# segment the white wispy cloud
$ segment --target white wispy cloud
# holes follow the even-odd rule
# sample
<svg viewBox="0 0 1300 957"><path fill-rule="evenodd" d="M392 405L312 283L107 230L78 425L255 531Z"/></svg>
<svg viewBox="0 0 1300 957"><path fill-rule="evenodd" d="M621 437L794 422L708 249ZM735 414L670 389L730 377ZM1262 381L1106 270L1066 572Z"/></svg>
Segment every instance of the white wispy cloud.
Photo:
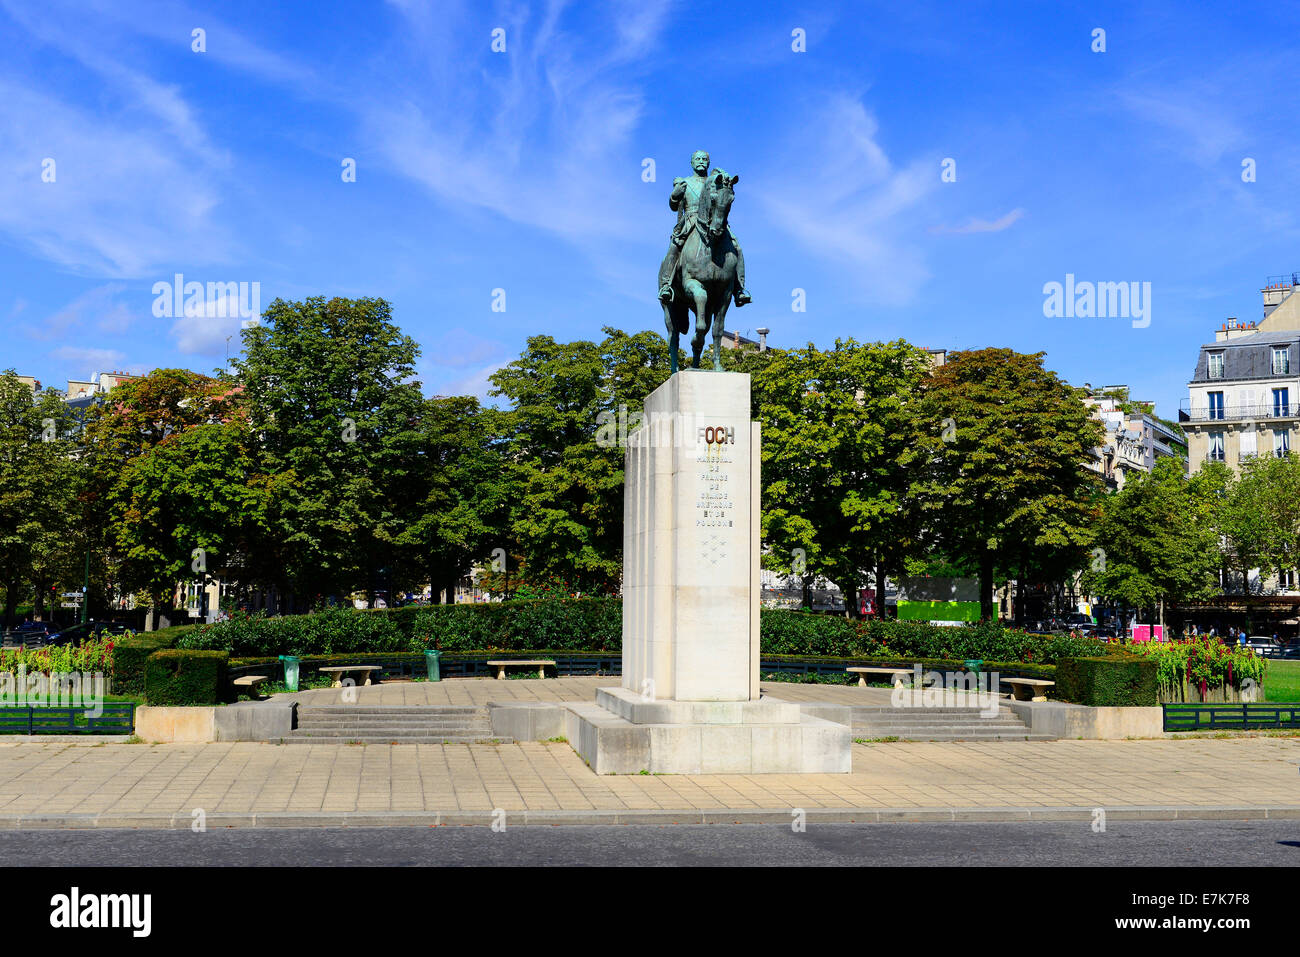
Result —
<svg viewBox="0 0 1300 957"><path fill-rule="evenodd" d="M246 307L239 295L224 295L206 299L199 308L192 310L195 314L176 317L168 331L181 354L214 357L224 356L228 347L236 353L241 346L240 332L245 318L258 318L258 316L241 316L241 309L260 312L250 296ZM190 310L188 301L185 309Z"/></svg>
<svg viewBox="0 0 1300 957"><path fill-rule="evenodd" d="M55 3L36 6L0 0L0 9L25 36L12 42L27 42L39 50L42 61L73 75L79 67L94 81L90 86L0 73L0 167L9 174L0 178L0 229L48 261L81 273L127 278L147 276L183 248L187 259L198 263L228 260L236 244L232 234L215 214L231 154L208 135L196 111L175 86L153 80L143 69L125 65L120 38L91 10Z"/></svg>
<svg viewBox="0 0 1300 957"><path fill-rule="evenodd" d="M127 285L117 282L111 282L90 288L51 314L23 326L23 331L29 338L37 340L50 340L72 336L83 336L91 332L92 326L98 331L114 333L123 331L136 319L136 314L122 298Z"/></svg>
<svg viewBox="0 0 1300 957"><path fill-rule="evenodd" d="M1019 207L1011 210L996 220L987 220L973 217L961 226L940 225L932 228L932 232L939 234L954 235L962 235L1000 232L1009 228L1024 216L1025 210Z"/></svg>
<svg viewBox="0 0 1300 957"><path fill-rule="evenodd" d="M65 346L61 346L49 353L55 358L80 364L85 370L87 377L97 371L109 371L117 368L126 358L124 354L117 350L100 348Z"/></svg>
<svg viewBox="0 0 1300 957"><path fill-rule="evenodd" d="M903 215L915 212L940 183L938 160L922 159L898 169L878 141L878 123L860 100L842 94L831 99L820 114L801 124L801 134L790 139L801 144L802 153L817 157L816 165L792 164L780 168L802 168L806 173L795 190L787 183L764 181L756 191L771 219L802 246L836 264L853 268L852 276L868 299L885 303L907 303L928 275L924 252L909 233ZM816 131L809 143L807 131Z"/></svg>
<svg viewBox="0 0 1300 957"><path fill-rule="evenodd" d="M465 7L456 5L433 18L425 5L393 3L409 23L411 79L355 100L364 141L371 143L385 166L419 184L445 204L485 209L514 222L537 227L583 247L626 234L635 221L632 213L640 198L637 178L616 172L628 167L627 149L642 115L645 96L632 66L657 43L672 4L664 2L615 4L603 9L608 21L582 22L588 33L581 37L565 29L565 14L577 20L592 15L554 2L535 14L522 7L501 8L501 26L506 32L506 53L491 54L489 32L483 32L481 47L465 46ZM427 51L432 43L447 54L431 64ZM610 43L593 46L590 32L609 37ZM471 88L463 80L470 73L483 81Z"/></svg>

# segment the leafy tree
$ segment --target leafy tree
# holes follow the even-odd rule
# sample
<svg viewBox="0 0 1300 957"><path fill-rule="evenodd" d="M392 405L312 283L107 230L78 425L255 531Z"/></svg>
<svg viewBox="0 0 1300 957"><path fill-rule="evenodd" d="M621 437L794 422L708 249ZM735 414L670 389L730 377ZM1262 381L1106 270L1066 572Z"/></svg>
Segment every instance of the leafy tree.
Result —
<svg viewBox="0 0 1300 957"><path fill-rule="evenodd" d="M1243 591L1249 591L1250 571L1257 568L1278 571L1295 567L1300 550L1300 458L1289 454L1283 457L1259 456L1246 460L1237 475L1220 463L1209 463L1197 476L1216 490L1218 500L1215 521L1224 562L1240 580Z"/></svg>
<svg viewBox="0 0 1300 957"><path fill-rule="evenodd" d="M559 343L549 336L530 337L523 355L491 376L494 396L504 397L511 404L502 417L504 450L519 491L510 523L514 553L521 555L527 575L536 582L566 582L576 590L600 592L616 591L621 577L623 522L623 441L646 397L669 377L669 363L666 342L652 331L629 335L607 326L603 342Z"/></svg>
<svg viewBox="0 0 1300 957"><path fill-rule="evenodd" d="M419 347L391 321L391 307L385 300L312 297L300 302L275 301L264 311L262 324L243 333L246 356L233 362L248 408L249 422L259 442L261 471L272 477L273 494L267 508L268 542L261 555L260 576L310 603L317 595L342 593L375 584L376 570L388 566L401 532L400 502L389 492L410 486L410 470L419 466L419 420L424 401L413 375Z"/></svg>
<svg viewBox="0 0 1300 957"><path fill-rule="evenodd" d="M158 606L168 606L178 580L240 579L249 555L256 551L270 490L267 480L257 473L254 450L249 447L246 425L239 420L199 425L170 435L126 464L116 485L111 508L116 547L122 557L122 586L145 592Z"/></svg>
<svg viewBox="0 0 1300 957"><path fill-rule="evenodd" d="M1043 367L1043 353L1023 354L1002 347L953 353L922 385L916 407L920 426L916 443L903 457L904 465L918 469L912 492L921 508L927 539L950 556L966 556L979 571L982 617L993 618L993 579L997 567L1028 566L1036 557L1073 554L1080 563L1087 551L1101 487L1100 477L1084 466L1093 449L1102 443L1102 428L1082 401L1082 393Z"/></svg>
<svg viewBox="0 0 1300 957"><path fill-rule="evenodd" d="M406 578L413 581L430 580L435 591L444 590L449 601L457 581L477 561L487 558L495 547L504 549L509 541L507 525L510 505L518 498L497 439L500 415L482 408L475 397L435 397L426 401L417 426L419 465L409 470L410 485L404 492L407 508L402 526L394 540L400 556L396 559Z"/></svg>
<svg viewBox="0 0 1300 957"><path fill-rule="evenodd" d="M763 533L769 566L783 572L830 579L840 587L852 615L858 613L857 590L870 575L883 582L886 569L900 570L917 545L914 512L908 503L909 477L902 460L914 441L915 420L909 406L929 367L927 353L904 342L861 344L851 339L837 341L833 349L821 351L811 344L800 350L768 352L753 374L754 408L762 429Z"/></svg>
<svg viewBox="0 0 1300 957"><path fill-rule="evenodd" d="M175 539L188 528L214 524L224 519L193 513L209 493L201 489L187 490L182 483L203 465L178 462L176 447L195 448L190 432L241 417L241 396L230 382L182 369L160 369L120 384L86 412L79 453L89 472L82 498L86 544L105 587L140 593L165 614L171 607L180 566L189 566L191 550L204 546L203 542Z"/></svg>
<svg viewBox="0 0 1300 957"><path fill-rule="evenodd" d="M1218 536L1212 518L1218 504L1215 488L1204 480L1187 479L1180 460L1165 458L1157 461L1151 473L1132 475L1121 490L1108 497L1096 531L1094 559L1082 579L1087 590L1134 608L1153 608L1159 600L1208 598L1218 591L1217 570L1219 566Z"/></svg>
<svg viewBox="0 0 1300 957"><path fill-rule="evenodd" d="M46 595L47 587L68 569L69 553L75 549L77 501L86 470L71 456L73 422L64 403L52 389L36 395L10 370L0 376L0 583L5 591L4 624L12 625L15 608L24 592L35 596L38 610Z"/></svg>

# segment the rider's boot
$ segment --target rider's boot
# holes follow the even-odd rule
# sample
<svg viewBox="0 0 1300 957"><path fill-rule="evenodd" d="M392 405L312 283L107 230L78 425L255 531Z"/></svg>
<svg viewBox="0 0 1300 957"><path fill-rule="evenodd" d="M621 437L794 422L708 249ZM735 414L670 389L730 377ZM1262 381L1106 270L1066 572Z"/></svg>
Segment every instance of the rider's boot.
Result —
<svg viewBox="0 0 1300 957"><path fill-rule="evenodd" d="M672 301L673 295L671 284L662 284L659 290L658 297L661 302L667 303Z"/></svg>
<svg viewBox="0 0 1300 957"><path fill-rule="evenodd" d="M741 287L737 289L734 298L735 304L738 308L752 302L752 297L745 288Z"/></svg>

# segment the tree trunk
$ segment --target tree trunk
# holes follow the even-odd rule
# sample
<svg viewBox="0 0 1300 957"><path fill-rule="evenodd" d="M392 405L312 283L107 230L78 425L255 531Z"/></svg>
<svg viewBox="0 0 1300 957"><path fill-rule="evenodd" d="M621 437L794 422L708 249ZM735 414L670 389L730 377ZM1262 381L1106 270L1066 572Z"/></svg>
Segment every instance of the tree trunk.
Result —
<svg viewBox="0 0 1300 957"><path fill-rule="evenodd" d="M980 591L981 619L991 621L996 621L993 598L993 585L994 555L992 550L986 547L980 557Z"/></svg>
<svg viewBox="0 0 1300 957"><path fill-rule="evenodd" d="M1025 596L1026 592L1024 571L1022 570L1017 573L1013 613L1014 622L1019 626L1023 623L1024 617Z"/></svg>
<svg viewBox="0 0 1300 957"><path fill-rule="evenodd" d="M455 605L455 595L458 578L453 574L448 576L445 580L443 599L443 604Z"/></svg>
<svg viewBox="0 0 1300 957"><path fill-rule="evenodd" d="M6 583L5 594L4 617L4 626L6 630L12 628L14 621L14 615L17 602L16 583Z"/></svg>
<svg viewBox="0 0 1300 957"><path fill-rule="evenodd" d="M813 600L812 587L814 580L814 576L806 575L802 579L802 588L801 607L808 610L812 610Z"/></svg>
<svg viewBox="0 0 1300 957"><path fill-rule="evenodd" d="M883 557L877 561L875 569L876 616L883 620L886 616L886 587L888 570Z"/></svg>
<svg viewBox="0 0 1300 957"><path fill-rule="evenodd" d="M840 587L844 598L846 618L855 619L859 617L858 594L858 588L849 584L841 584Z"/></svg>

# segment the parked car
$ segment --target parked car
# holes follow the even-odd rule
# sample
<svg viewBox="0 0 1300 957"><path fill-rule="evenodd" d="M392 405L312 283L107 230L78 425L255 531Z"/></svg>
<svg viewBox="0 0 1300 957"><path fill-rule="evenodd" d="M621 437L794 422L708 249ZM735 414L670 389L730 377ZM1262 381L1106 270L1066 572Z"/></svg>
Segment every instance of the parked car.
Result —
<svg viewBox="0 0 1300 957"><path fill-rule="evenodd" d="M73 625L51 634L46 638L46 643L52 645L79 645L92 635L99 635L106 632L110 636L121 635L132 627L126 622L117 622L92 621Z"/></svg>
<svg viewBox="0 0 1300 957"><path fill-rule="evenodd" d="M52 630L48 622L29 622L14 627L9 634L7 641L12 645L24 645L28 647L40 646L46 643Z"/></svg>

